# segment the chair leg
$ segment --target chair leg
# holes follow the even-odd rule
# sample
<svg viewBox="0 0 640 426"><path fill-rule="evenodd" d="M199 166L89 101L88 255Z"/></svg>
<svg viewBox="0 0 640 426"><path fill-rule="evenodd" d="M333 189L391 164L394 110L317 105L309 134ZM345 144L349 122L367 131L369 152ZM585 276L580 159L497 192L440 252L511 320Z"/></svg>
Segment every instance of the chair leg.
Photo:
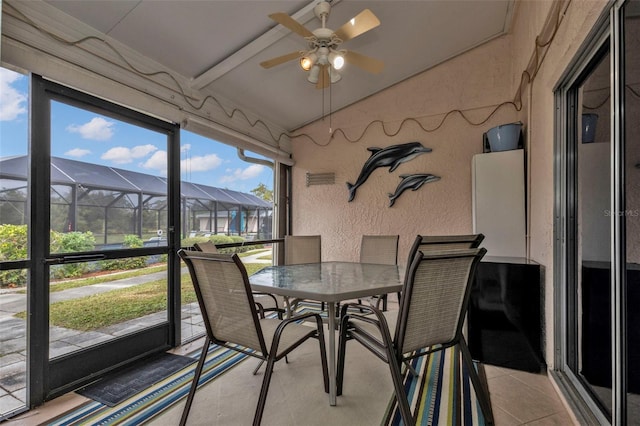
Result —
<svg viewBox="0 0 640 426"><path fill-rule="evenodd" d="M258 426L260 425L266 402L266 399L275 361L275 354L269 354L262 384L259 398L256 410L254 417L253 425Z"/></svg>
<svg viewBox="0 0 640 426"><path fill-rule="evenodd" d="M341 397L343 388L344 368L346 355L347 333L347 327L348 319L349 318L345 317L341 320L338 347L337 369L336 376L336 395Z"/></svg>
<svg viewBox="0 0 640 426"><path fill-rule="evenodd" d="M407 369L412 375L414 377L418 377L419 375L417 371L411 366L410 361L404 361L404 364Z"/></svg>
<svg viewBox="0 0 640 426"><path fill-rule="evenodd" d="M256 375L262 365L263 365L264 361L262 358L255 369L254 368L253 375Z"/></svg>
<svg viewBox="0 0 640 426"><path fill-rule="evenodd" d="M179 425L184 426L186 423L199 381L207 355L208 349L210 345L210 340L208 336L205 340L201 355L194 373L194 377L191 386L187 399L183 412Z"/></svg>
<svg viewBox="0 0 640 426"><path fill-rule="evenodd" d="M318 332L317 337L318 338L322 365L325 393L329 393L329 380L328 365L326 351L326 347L323 328L324 327L322 318L318 316L316 320Z"/></svg>
<svg viewBox="0 0 640 426"><path fill-rule="evenodd" d="M461 349L463 360L469 371L470 378L481 407L481 409L485 418L485 423L488 425L493 425L494 421L491 404L490 402L488 389L482 384L476 370L469 350L466 344L466 342L463 336L461 336L459 343Z"/></svg>
<svg viewBox="0 0 640 426"><path fill-rule="evenodd" d="M412 415L407 396L405 392L400 369L400 364L394 355L392 347L387 347L387 352L388 362L391 372L395 392L398 405L403 422L405 426L415 426L415 421Z"/></svg>

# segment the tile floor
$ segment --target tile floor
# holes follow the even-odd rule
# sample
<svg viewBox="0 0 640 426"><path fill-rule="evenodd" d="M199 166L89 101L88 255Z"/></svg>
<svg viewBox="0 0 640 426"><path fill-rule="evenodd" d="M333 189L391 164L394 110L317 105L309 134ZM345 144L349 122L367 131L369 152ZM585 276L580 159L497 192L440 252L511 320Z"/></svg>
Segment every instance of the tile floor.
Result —
<svg viewBox="0 0 640 426"><path fill-rule="evenodd" d="M393 389L386 365L357 345L350 346L347 354L344 395L338 398L337 407L330 407L322 388L317 343L309 340L290 355L290 364L281 363L277 364L267 400L263 425L339 425L362 426L379 424ZM495 419L498 426L524 425L569 425L577 423L565 407L549 379L543 374L534 374L487 365L485 366ZM258 361L249 359L224 375L200 389L196 395L189 419L188 425L242 425L251 423L262 379L261 373L254 377L251 372ZM87 400L74 393L70 393L4 423L8 426L45 424L50 420ZM177 425L183 408L183 400L162 413L148 424L155 426ZM175 353L184 353L196 350L201 346L202 339L176 349Z"/></svg>
<svg viewBox="0 0 640 426"><path fill-rule="evenodd" d="M308 341L291 360L290 364L277 366L269 393L263 425L349 425L353 426L378 425L392 390L392 384L383 364L373 357L356 355L356 349L352 354L360 368L366 371L370 364L377 364L382 374L347 374L345 378L345 393L339 398L337 407L330 407L320 384L321 373L312 368L307 368L308 364L317 364L316 354L317 346ZM527 425L566 425L577 424L563 404L546 375L535 374L486 365L486 370L496 426ZM188 425L237 425L250 424L262 377L251 375L255 361L249 360L250 365L240 366L198 391L189 419ZM8 426L45 424L51 419L83 403L86 399L74 393L70 393L4 423ZM183 406L182 401L151 421L151 426L177 425ZM194 342L188 349L197 348L199 342ZM351 361L352 370L356 363Z"/></svg>

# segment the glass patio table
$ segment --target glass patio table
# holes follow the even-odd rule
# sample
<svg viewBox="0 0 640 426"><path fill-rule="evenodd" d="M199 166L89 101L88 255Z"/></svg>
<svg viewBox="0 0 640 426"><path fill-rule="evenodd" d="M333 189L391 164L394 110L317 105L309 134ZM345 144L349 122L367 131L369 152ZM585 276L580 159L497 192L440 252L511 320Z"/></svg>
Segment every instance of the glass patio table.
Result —
<svg viewBox="0 0 640 426"><path fill-rule="evenodd" d="M401 290L400 272L398 266L347 262L324 262L306 264L273 266L262 269L249 277L249 281L253 290L271 293L286 297L312 300L327 303L329 340L329 354L330 404L336 406L336 303L347 300L396 292Z"/></svg>

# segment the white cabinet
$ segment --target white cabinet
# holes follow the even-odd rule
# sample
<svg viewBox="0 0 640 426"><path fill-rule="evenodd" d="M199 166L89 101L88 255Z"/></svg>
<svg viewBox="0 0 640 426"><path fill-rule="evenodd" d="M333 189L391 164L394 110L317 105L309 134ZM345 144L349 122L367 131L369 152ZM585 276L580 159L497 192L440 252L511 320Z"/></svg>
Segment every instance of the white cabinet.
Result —
<svg viewBox="0 0 640 426"><path fill-rule="evenodd" d="M514 150L481 154L474 155L472 162L473 226L474 233L481 233L486 236L482 246L486 248L489 256L526 257L525 175L524 170L524 149Z"/></svg>

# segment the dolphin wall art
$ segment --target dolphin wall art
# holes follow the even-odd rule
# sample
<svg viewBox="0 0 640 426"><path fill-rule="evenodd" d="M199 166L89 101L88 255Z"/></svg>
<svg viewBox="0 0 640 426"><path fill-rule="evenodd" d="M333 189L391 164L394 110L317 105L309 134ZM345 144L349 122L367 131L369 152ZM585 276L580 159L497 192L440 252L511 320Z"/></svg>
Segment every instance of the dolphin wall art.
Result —
<svg viewBox="0 0 640 426"><path fill-rule="evenodd" d="M349 197L348 201L351 202L355 197L357 188L361 186L368 178L375 169L382 167L390 167L389 172L393 172L400 164L409 161L421 154L431 152L433 149L424 147L420 142L409 142L409 143L394 145L384 148L371 147L367 148L371 155L364 165L355 183L353 184L347 182L347 186L349 191Z"/></svg>
<svg viewBox="0 0 640 426"><path fill-rule="evenodd" d="M393 194L389 194L389 207L392 207L394 205L395 201L405 190L410 189L415 192L419 188L426 183L433 182L441 179L439 178L441 177L430 174L412 174L410 175L400 175L401 181Z"/></svg>

